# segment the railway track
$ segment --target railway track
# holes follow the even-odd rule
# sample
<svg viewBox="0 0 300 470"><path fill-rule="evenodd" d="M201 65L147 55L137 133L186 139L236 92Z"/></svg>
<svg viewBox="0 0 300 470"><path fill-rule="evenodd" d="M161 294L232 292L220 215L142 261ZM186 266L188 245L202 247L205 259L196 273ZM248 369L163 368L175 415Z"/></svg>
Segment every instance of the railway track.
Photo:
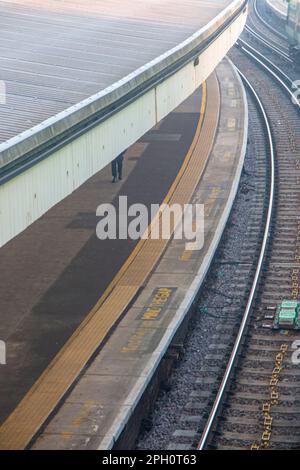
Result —
<svg viewBox="0 0 300 470"><path fill-rule="evenodd" d="M258 40L258 42L265 46L273 52L274 52L282 58L284 59L291 64L293 62L290 58L288 54L288 50L285 48L281 48L276 45L273 44L258 32L254 29L247 25L245 27L245 31L247 31L254 39Z"/></svg>
<svg viewBox="0 0 300 470"><path fill-rule="evenodd" d="M247 331L253 304L256 294L264 264L269 240L273 215L274 201L275 173L275 160L273 140L269 121L262 104L254 89L243 74L239 72L255 100L262 119L268 141L269 165L270 174L268 204L267 211L261 245L254 278L251 288L249 296L232 351L221 383L198 446L198 450L203 450L207 444L209 438L212 431L215 427L218 416L226 396L231 386L231 382L235 373L235 369Z"/></svg>
<svg viewBox="0 0 300 470"><path fill-rule="evenodd" d="M263 37L255 30L254 30L247 24L243 34L239 41L239 43L246 46L249 50L253 48L251 52L255 54L257 58L261 58L277 75L279 75L289 88L291 90L297 87L293 84L300 78L300 68L298 64L293 62L285 50L279 48ZM248 18L251 22L255 17L253 9ZM286 38L284 42L286 43Z"/></svg>
<svg viewBox="0 0 300 470"><path fill-rule="evenodd" d="M285 68L287 65L292 72L297 73L297 67L293 62L289 56L289 49L286 36L275 30L276 34L274 32L274 28L264 21L257 11L257 0L255 0L253 3L249 13L247 24L246 24L243 36L249 39L253 45L260 48L266 57L275 62L278 67ZM274 35L278 38L276 40L272 39Z"/></svg>
<svg viewBox="0 0 300 470"><path fill-rule="evenodd" d="M270 21L266 21L259 5L258 0L253 0L251 5L250 12L248 18L246 29L251 29L255 31L262 38L266 41L283 51L287 51L285 52L288 53L288 44L287 39L285 33L277 23L275 27Z"/></svg>
<svg viewBox="0 0 300 470"><path fill-rule="evenodd" d="M247 331L243 328L244 346L240 352L235 345L226 372L236 366L229 388L224 387L225 375L197 449L211 448L224 449L291 449L300 448L300 401L297 397L300 390L300 366L292 361L295 341L299 341L299 333L292 330L272 330L274 309L284 299L299 299L300 265L299 261L300 197L300 132L298 106L291 104L292 93L286 82L292 83L292 79L286 73L271 65L260 52L242 42L242 50L233 52L234 62L250 78L246 82L256 96L257 105L266 110L265 127L268 119L272 130L268 145L277 149L275 157L277 178L276 187L276 206L271 234L271 239L256 302ZM243 320L241 328L247 324Z"/></svg>

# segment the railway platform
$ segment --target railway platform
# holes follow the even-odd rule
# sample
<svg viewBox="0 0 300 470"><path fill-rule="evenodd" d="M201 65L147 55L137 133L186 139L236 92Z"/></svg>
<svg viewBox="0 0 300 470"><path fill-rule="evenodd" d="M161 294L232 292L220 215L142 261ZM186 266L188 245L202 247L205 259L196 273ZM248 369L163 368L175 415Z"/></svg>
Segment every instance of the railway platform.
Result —
<svg viewBox="0 0 300 470"><path fill-rule="evenodd" d="M2 422L38 378L49 363L91 310L106 294L112 281L138 243L133 240L110 240L100 241L96 236L97 217L96 210L101 203L110 203L117 207L119 196L127 196L129 205L135 202L144 203L149 209L151 203L161 203L179 172L194 136L200 115L202 95L200 90L183 106L170 115L135 144L128 149L124 157L123 180L113 184L110 164L67 198L57 205L0 250L1 270L6 273L0 284L0 307L1 313L0 338L7 343L7 365L0 368L0 418Z"/></svg>
<svg viewBox="0 0 300 470"><path fill-rule="evenodd" d="M12 316L8 309L10 290L5 297L7 315L2 326L13 346L5 380L1 384L2 403L6 401L0 432L0 449L109 449L113 447L128 448L133 445L142 420L146 415L162 381L167 357L174 354L182 341L188 318L225 226L237 189L247 143L247 106L241 81L226 59L208 80L201 93L197 92L129 150L126 156L127 176L119 190L110 183L109 168L102 172L51 211L21 235L22 241L18 247L18 238L7 245L7 269L11 253L36 251L34 271L27 260L28 276L24 275L24 265L11 271L11 276L19 275L19 288L14 291L19 318ZM200 251L188 251L183 240L140 240L136 244L118 242L100 249L101 242L91 235L96 225L95 215L84 210L100 200L114 200L116 192L130 195L132 201L146 202L191 203L204 204L205 222L204 245ZM31 281L39 261L41 271L46 263L45 273ZM36 292L27 291L27 279ZM53 232L49 234L48 223L53 224ZM166 157L164 165L160 156L162 151ZM45 243L50 257L46 260ZM63 237L57 236L63 228Z"/></svg>

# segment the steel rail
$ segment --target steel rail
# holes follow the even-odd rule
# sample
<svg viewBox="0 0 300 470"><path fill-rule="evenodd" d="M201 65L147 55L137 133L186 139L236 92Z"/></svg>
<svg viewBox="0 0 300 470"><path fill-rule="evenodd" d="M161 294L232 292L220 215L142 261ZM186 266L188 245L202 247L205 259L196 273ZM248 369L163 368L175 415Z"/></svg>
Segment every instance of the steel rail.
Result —
<svg viewBox="0 0 300 470"><path fill-rule="evenodd" d="M278 72L283 75L293 88L293 83L292 79L285 74L281 69L271 62L268 58L264 57L261 53L251 46L247 45L246 47L242 45L241 49L261 66L265 70L281 85L292 100L293 104L294 104L300 108L300 102L295 97L293 93L283 80L264 62L270 63L272 67L274 67ZM250 48L254 53L247 49ZM261 58L261 59L257 57L258 54Z"/></svg>
<svg viewBox="0 0 300 470"><path fill-rule="evenodd" d="M268 41L256 31L251 28L250 26L246 25L245 28L245 30L255 37L261 42L264 44L273 51L277 53L277 54L281 56L286 60L292 63L293 63L292 59L290 59L289 55L278 47Z"/></svg>
<svg viewBox="0 0 300 470"><path fill-rule="evenodd" d="M269 120L264 107L256 92L250 83L238 68L237 70L242 79L253 95L263 117L268 138L269 148L270 172L270 184L269 201L266 221L263 239L257 266L253 282L238 334L219 389L208 419L198 445L197 450L204 450L217 419L230 379L237 361L245 332L258 285L265 257L269 239L274 205L275 177L275 154L272 134Z"/></svg>
<svg viewBox="0 0 300 470"><path fill-rule="evenodd" d="M253 283L241 324L222 382L197 448L199 450L204 450L211 432L215 423L232 373L237 360L243 337L247 324L257 287L270 233L270 228L274 203L275 171L275 155L271 129L269 120L265 111L264 107L255 90L245 76L237 69L244 82L254 96L263 117L267 131L269 144L271 173L270 180L270 191L268 211L261 251ZM267 62L279 71L291 84L292 81L283 71L262 54L254 48L250 46L243 40L238 40L246 44L240 48L254 60L274 78L284 89L291 98L294 98L293 93L280 77L272 69L266 65L263 61ZM292 101L300 108L299 100ZM255 52L254 54L248 50L248 48ZM259 55L261 58L260 60L255 54Z"/></svg>
<svg viewBox="0 0 300 470"><path fill-rule="evenodd" d="M258 61L267 68L268 72L271 73L272 69L278 72L288 83L291 87L293 84L293 80L281 69L268 58L266 57L245 41L239 38L238 43L239 44L244 44L239 47L245 52L252 56L250 57L255 57L257 61ZM276 79L280 80L280 79L275 72ZM260 59L256 56L259 56L262 60L261 62ZM271 68L266 65L267 62ZM288 88L286 89L290 91Z"/></svg>
<svg viewBox="0 0 300 470"><path fill-rule="evenodd" d="M278 31L274 28L266 21L264 19L260 14L257 7L257 0L254 0L253 3L255 13L259 20L269 29L276 35L286 40L287 40L286 36Z"/></svg>

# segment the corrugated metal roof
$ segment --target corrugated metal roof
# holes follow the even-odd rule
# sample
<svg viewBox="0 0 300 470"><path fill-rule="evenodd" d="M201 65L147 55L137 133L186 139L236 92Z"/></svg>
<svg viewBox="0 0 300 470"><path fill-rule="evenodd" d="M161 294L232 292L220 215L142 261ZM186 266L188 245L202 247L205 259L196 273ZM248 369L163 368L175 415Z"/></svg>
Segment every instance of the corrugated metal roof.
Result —
<svg viewBox="0 0 300 470"><path fill-rule="evenodd" d="M6 104L0 103L0 143L7 140L88 97L102 90L183 41L211 20L233 0L224 0L207 1L201 0L15 0L0 0L0 79L5 83L7 96Z"/></svg>

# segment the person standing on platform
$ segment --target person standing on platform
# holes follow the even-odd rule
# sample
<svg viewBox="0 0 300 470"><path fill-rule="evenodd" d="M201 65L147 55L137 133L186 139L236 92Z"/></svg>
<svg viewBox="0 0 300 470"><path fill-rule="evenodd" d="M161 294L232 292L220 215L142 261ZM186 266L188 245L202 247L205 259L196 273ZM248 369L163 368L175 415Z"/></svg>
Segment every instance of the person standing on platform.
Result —
<svg viewBox="0 0 300 470"><path fill-rule="evenodd" d="M111 163L111 167L113 179L112 182L115 183L117 179L122 180L122 175L123 163L124 155L126 151L124 151L115 158Z"/></svg>

